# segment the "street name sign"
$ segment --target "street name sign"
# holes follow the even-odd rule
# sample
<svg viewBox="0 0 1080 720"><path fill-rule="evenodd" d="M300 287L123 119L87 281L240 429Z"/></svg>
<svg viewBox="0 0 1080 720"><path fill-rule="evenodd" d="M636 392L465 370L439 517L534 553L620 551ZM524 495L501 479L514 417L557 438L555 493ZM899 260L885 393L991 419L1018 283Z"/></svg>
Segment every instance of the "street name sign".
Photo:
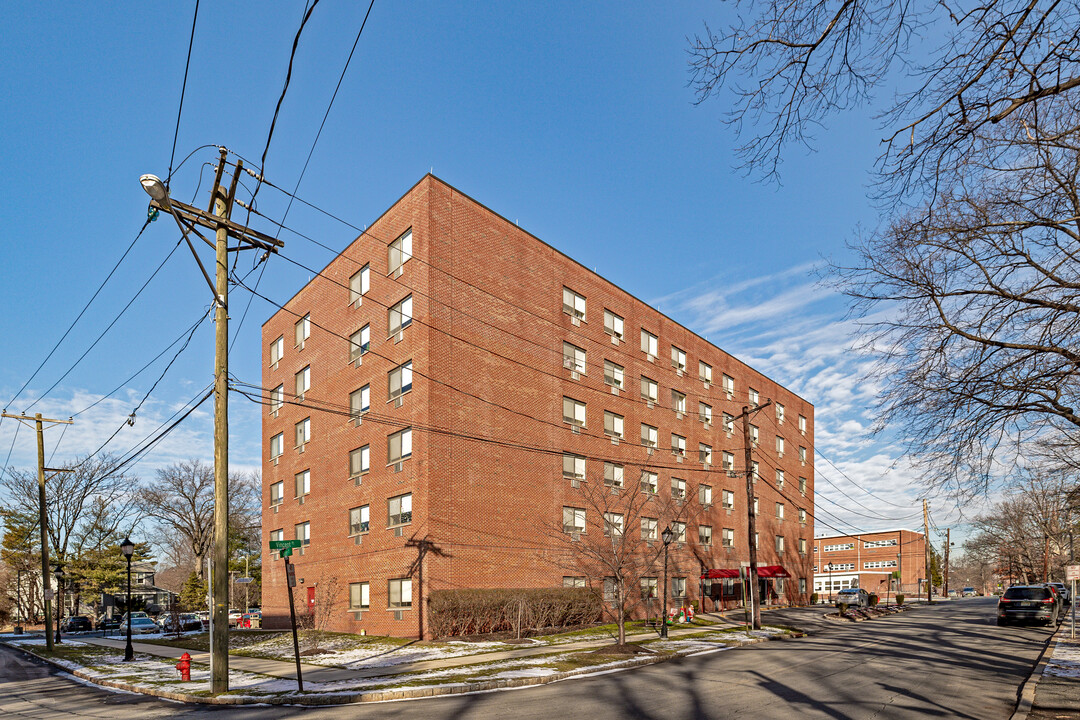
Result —
<svg viewBox="0 0 1080 720"><path fill-rule="evenodd" d="M302 540L296 539L292 540L269 540L269 549L274 550L279 550L289 548L300 548L302 545Z"/></svg>

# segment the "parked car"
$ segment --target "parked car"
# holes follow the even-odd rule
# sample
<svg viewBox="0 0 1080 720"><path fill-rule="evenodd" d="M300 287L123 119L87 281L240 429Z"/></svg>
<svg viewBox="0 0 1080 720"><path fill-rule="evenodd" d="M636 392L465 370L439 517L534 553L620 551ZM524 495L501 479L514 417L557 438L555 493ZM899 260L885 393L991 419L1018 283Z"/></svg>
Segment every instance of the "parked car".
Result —
<svg viewBox="0 0 1080 720"><path fill-rule="evenodd" d="M1065 603L1065 599L1064 596L1057 587L1050 583L1041 583L1046 587L1050 588L1054 596L1054 598L1057 603L1057 607L1059 614L1063 615Z"/></svg>
<svg viewBox="0 0 1080 720"><path fill-rule="evenodd" d="M62 632L74 632L91 631L93 628L89 618L81 615L72 615L62 621L61 628Z"/></svg>
<svg viewBox="0 0 1080 720"><path fill-rule="evenodd" d="M999 600L997 624L1004 625L1016 621L1034 621L1049 625L1057 622L1060 609L1060 602L1055 589L1045 585L1028 585L1024 586L1012 586L1005 591Z"/></svg>
<svg viewBox="0 0 1080 720"><path fill-rule="evenodd" d="M202 619L195 613L180 613L177 617L177 624L181 632L194 630L200 632L203 628ZM165 614L160 623L163 632L175 632L174 619L171 614Z"/></svg>
<svg viewBox="0 0 1080 720"><path fill-rule="evenodd" d="M118 616L113 616L103 615L98 617L95 624L95 629L105 631L118 629L120 626L120 620Z"/></svg>
<svg viewBox="0 0 1080 720"><path fill-rule="evenodd" d="M131 630L132 634L153 634L161 632L161 627L153 620L148 617L136 617L133 615L131 622ZM126 631L126 621L122 626L122 630Z"/></svg>
<svg viewBox="0 0 1080 720"><path fill-rule="evenodd" d="M141 611L135 611L131 613L132 620L139 619L151 619L149 615L145 612ZM121 625L126 625L127 621L127 613L125 613L120 616L120 621Z"/></svg>
<svg viewBox="0 0 1080 720"><path fill-rule="evenodd" d="M861 588L848 588L840 590L836 597L835 605L845 604L850 607L869 607L869 593L865 590Z"/></svg>
<svg viewBox="0 0 1080 720"><path fill-rule="evenodd" d="M236 627L243 614L239 609L229 609L228 614L228 623L230 627Z"/></svg>
<svg viewBox="0 0 1080 720"><path fill-rule="evenodd" d="M1071 594L1069 588L1064 583L1058 582L1053 582L1048 584L1058 590L1063 600L1064 605L1071 605Z"/></svg>
<svg viewBox="0 0 1080 720"><path fill-rule="evenodd" d="M962 590L962 597L973 597L977 595L976 589L973 587L964 587Z"/></svg>
<svg viewBox="0 0 1080 720"><path fill-rule="evenodd" d="M256 629L261 628L261 612L243 613L237 626L238 628L251 629Z"/></svg>

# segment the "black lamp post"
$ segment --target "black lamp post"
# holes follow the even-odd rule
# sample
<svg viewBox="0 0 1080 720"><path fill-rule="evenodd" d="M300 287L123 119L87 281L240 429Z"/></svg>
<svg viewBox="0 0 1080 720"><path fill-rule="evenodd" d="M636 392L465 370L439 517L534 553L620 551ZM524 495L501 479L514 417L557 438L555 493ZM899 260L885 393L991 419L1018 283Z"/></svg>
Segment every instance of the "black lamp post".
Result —
<svg viewBox="0 0 1080 720"><path fill-rule="evenodd" d="M832 579L833 563L829 561L827 567L829 574L829 578L830 596L829 601L831 605L833 601L833 584Z"/></svg>
<svg viewBox="0 0 1080 720"><path fill-rule="evenodd" d="M664 547L664 573L663 604L663 614L661 620L661 631L660 635L663 639L668 637L667 617L668 615L668 547L673 539L674 534L669 525L662 531L661 536Z"/></svg>
<svg viewBox="0 0 1080 720"><path fill-rule="evenodd" d="M54 643L62 643L60 627L62 615L62 585L64 575L62 565L58 563L53 567L53 574L56 580L56 590L57 594L56 611L56 623Z"/></svg>
<svg viewBox="0 0 1080 720"><path fill-rule="evenodd" d="M134 549L134 543L125 537L120 546L121 550L126 559L127 567L127 588L126 611L127 620L126 635L126 643L124 661L133 661L134 657L131 639L131 622L132 618L131 607L131 559Z"/></svg>

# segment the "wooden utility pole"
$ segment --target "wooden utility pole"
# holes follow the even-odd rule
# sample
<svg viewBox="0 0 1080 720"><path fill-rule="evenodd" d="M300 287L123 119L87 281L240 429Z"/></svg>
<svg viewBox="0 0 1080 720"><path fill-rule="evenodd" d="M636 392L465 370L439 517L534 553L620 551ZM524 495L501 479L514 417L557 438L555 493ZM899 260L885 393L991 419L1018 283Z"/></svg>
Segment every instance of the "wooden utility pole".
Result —
<svg viewBox="0 0 1080 720"><path fill-rule="evenodd" d="M927 502L924 498L923 503L924 525L924 553L925 573L927 589L927 602L932 603L932 579L931 556L931 551L929 531L928 509Z"/></svg>
<svg viewBox="0 0 1080 720"><path fill-rule="evenodd" d="M943 586L944 594L947 599L949 593L949 568L950 538L951 529L947 528L946 531L946 539L944 555L944 563Z"/></svg>
<svg viewBox="0 0 1080 720"><path fill-rule="evenodd" d="M449 555L440 548L428 537L418 539L413 535L404 546L417 548L419 554L405 575L411 577L415 571L418 577L417 600L418 634L418 639L422 641L424 637L424 611L423 600L424 596L423 573L423 561L428 552L440 557L449 557Z"/></svg>
<svg viewBox="0 0 1080 720"><path fill-rule="evenodd" d="M39 519L41 551L42 582L44 598L45 630L47 651L52 652L54 647L51 613L51 572L49 566L48 524L45 485L45 461L43 431L43 423L60 424L73 424L73 420L45 419L39 412L32 417L25 415L15 415L4 412L2 417L25 422L34 421L36 429L38 458ZM69 470L54 470L58 472Z"/></svg>
<svg viewBox="0 0 1080 720"><path fill-rule="evenodd" d="M743 426L744 454L747 500L749 567L748 576L749 595L753 629L760 629L760 600L758 590L758 573L756 531L756 515L754 505L754 478L749 418L752 412L757 412L771 405L773 401L769 400L764 404L752 410L748 406L744 406L740 415Z"/></svg>
<svg viewBox="0 0 1080 720"><path fill-rule="evenodd" d="M221 148L208 212L172 199L158 177L147 175L140 178L144 188L152 198L151 207L173 216L215 296L215 349L214 372L215 377L214 474L214 537L211 555L213 559L210 583L213 598L210 641L212 693L228 692L228 613L229 591L228 556L228 340L228 253L254 249L273 253L284 244L271 237L232 222L230 216L238 181L243 165L238 160L228 191L221 184L227 162L227 149ZM190 240L189 233L193 233L215 249L215 281L211 281ZM196 225L212 229L217 233L213 244L199 232ZM239 241L236 247L228 248L227 241L231 237Z"/></svg>

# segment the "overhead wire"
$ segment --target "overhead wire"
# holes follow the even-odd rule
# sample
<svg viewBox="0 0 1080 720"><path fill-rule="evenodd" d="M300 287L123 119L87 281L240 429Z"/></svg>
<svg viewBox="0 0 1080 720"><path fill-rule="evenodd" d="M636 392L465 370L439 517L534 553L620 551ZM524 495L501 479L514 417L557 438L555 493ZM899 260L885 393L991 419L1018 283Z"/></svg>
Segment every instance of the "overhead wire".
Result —
<svg viewBox="0 0 1080 720"><path fill-rule="evenodd" d="M168 173L165 182L166 191L168 190L170 181L173 173L173 166L184 101L186 92L186 86L191 59L199 6L199 0L196 0L189 41L189 46L186 59L181 93L173 140Z"/></svg>

